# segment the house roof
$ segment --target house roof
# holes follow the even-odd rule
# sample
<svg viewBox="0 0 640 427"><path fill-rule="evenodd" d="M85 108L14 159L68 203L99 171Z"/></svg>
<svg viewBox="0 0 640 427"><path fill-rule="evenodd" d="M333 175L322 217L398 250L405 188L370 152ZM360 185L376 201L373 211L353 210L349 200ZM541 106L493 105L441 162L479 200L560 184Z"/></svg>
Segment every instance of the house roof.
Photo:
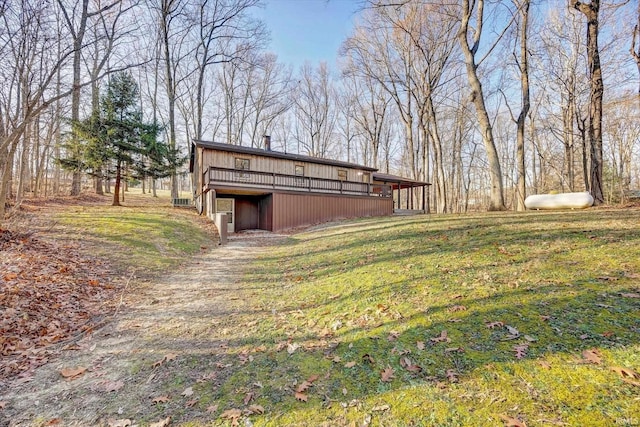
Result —
<svg viewBox="0 0 640 427"><path fill-rule="evenodd" d="M241 154L254 155L291 160L295 161L335 166L374 172L379 169L346 162L334 160L281 152L261 149L250 147L227 144L208 141L194 140L193 143L197 146L205 148Z"/></svg>
<svg viewBox="0 0 640 427"><path fill-rule="evenodd" d="M399 184L405 186L409 186L413 185L417 186L421 186L432 185L429 183L425 182L402 177L394 175L376 172L372 174L374 180L386 183Z"/></svg>

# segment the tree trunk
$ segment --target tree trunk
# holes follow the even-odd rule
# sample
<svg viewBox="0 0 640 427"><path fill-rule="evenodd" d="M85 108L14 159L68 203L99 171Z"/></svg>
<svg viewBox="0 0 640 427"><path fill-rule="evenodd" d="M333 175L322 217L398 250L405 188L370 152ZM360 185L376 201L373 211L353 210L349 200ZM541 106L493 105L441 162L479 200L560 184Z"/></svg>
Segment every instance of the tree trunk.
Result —
<svg viewBox="0 0 640 427"><path fill-rule="evenodd" d="M530 107L529 79L528 70L528 50L527 46L528 38L528 23L530 0L524 0L521 6L516 2L520 7L521 22L520 47L520 62L521 84L522 107L517 120L517 151L516 155L517 163L517 202L516 207L517 211L525 211L526 209L524 202L526 197L526 180L525 157L525 130L526 120Z"/></svg>
<svg viewBox="0 0 640 427"><path fill-rule="evenodd" d="M604 89L598 44L599 26L599 0L592 0L589 4L578 1L573 1L573 7L583 13L587 19L587 53L590 83L590 100L588 134L590 155L589 181L589 190L596 205L604 203L602 182L603 156L602 133L602 106Z"/></svg>
<svg viewBox="0 0 640 427"><path fill-rule="evenodd" d="M489 206L489 211L505 210L504 198L503 193L502 173L498 153L496 148L490 119L486 108L482 86L477 73L477 65L475 61L475 54L478 49L482 27L484 0L478 0L477 22L473 40L473 45L469 45L468 35L469 31L469 22L473 7L469 4L469 0L463 0L463 15L458 38L464 57L468 79L471 90L471 97L475 107L478 123L487 155L489 166L489 173L491 188Z"/></svg>
<svg viewBox="0 0 640 427"><path fill-rule="evenodd" d="M116 171L116 175L114 189L112 206L120 206L120 197L121 175L121 162L119 159L117 162Z"/></svg>
<svg viewBox="0 0 640 427"><path fill-rule="evenodd" d="M73 84L71 102L71 117L72 121L76 122L80 120L81 70L81 56L84 37L88 15L88 8L89 0L82 0L82 12L79 25L77 31L74 31L73 24L70 20L68 23L73 36L74 53L73 56ZM82 173L78 164L73 171L71 191L71 196L76 196L80 194ZM71 138L72 152L73 159L79 163L80 161L80 142L75 132L72 132ZM64 8L59 1L60 5Z"/></svg>
<svg viewBox="0 0 640 427"><path fill-rule="evenodd" d="M173 151L176 147L176 137L175 110L176 94L174 70L173 69L174 65L172 60L171 47L169 36L172 8L174 5L174 0L163 0L161 13L162 23L162 36L165 71L168 111L169 145ZM171 198L178 198L177 171L174 169L171 174Z"/></svg>

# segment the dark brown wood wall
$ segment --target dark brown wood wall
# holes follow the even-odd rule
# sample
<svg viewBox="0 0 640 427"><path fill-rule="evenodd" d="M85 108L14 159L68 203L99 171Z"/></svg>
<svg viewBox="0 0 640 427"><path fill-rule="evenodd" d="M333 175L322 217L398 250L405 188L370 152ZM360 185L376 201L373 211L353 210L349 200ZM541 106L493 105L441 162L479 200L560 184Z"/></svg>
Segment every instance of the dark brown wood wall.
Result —
<svg viewBox="0 0 640 427"><path fill-rule="evenodd" d="M393 215L393 202L392 198L357 197L304 194L274 193L272 197L273 211L272 232L302 226L326 222L339 219L350 218Z"/></svg>
<svg viewBox="0 0 640 427"><path fill-rule="evenodd" d="M235 231L238 231L252 229L259 229L259 205L260 201L258 197L235 196Z"/></svg>
<svg viewBox="0 0 640 427"><path fill-rule="evenodd" d="M273 231L273 196L271 194L261 197L259 208L260 214L259 224L259 228L264 230Z"/></svg>

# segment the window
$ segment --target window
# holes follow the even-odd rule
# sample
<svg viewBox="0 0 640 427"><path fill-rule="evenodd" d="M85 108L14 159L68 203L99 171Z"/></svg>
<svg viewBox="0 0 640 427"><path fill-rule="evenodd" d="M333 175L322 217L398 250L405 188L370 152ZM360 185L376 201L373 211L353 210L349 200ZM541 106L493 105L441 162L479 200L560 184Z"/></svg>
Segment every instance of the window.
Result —
<svg viewBox="0 0 640 427"><path fill-rule="evenodd" d="M340 170L340 169L337 171L338 175L338 179L343 181L347 180L347 171L345 170Z"/></svg>
<svg viewBox="0 0 640 427"><path fill-rule="evenodd" d="M361 176L362 182L365 183L370 183L370 173L362 173Z"/></svg>
<svg viewBox="0 0 640 427"><path fill-rule="evenodd" d="M298 176L304 176L304 166L300 165L296 165L295 168L295 175Z"/></svg>
<svg viewBox="0 0 640 427"><path fill-rule="evenodd" d="M249 170L250 168L250 160L248 159L239 158L235 158L235 169L245 170Z"/></svg>

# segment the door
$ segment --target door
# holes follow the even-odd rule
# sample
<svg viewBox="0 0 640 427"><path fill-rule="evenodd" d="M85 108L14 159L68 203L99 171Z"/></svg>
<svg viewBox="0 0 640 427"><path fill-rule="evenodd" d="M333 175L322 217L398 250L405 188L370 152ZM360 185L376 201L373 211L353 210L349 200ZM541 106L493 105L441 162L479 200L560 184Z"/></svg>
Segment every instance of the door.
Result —
<svg viewBox="0 0 640 427"><path fill-rule="evenodd" d="M215 198L215 213L227 213L228 233L233 233L235 230L235 200L232 198Z"/></svg>

